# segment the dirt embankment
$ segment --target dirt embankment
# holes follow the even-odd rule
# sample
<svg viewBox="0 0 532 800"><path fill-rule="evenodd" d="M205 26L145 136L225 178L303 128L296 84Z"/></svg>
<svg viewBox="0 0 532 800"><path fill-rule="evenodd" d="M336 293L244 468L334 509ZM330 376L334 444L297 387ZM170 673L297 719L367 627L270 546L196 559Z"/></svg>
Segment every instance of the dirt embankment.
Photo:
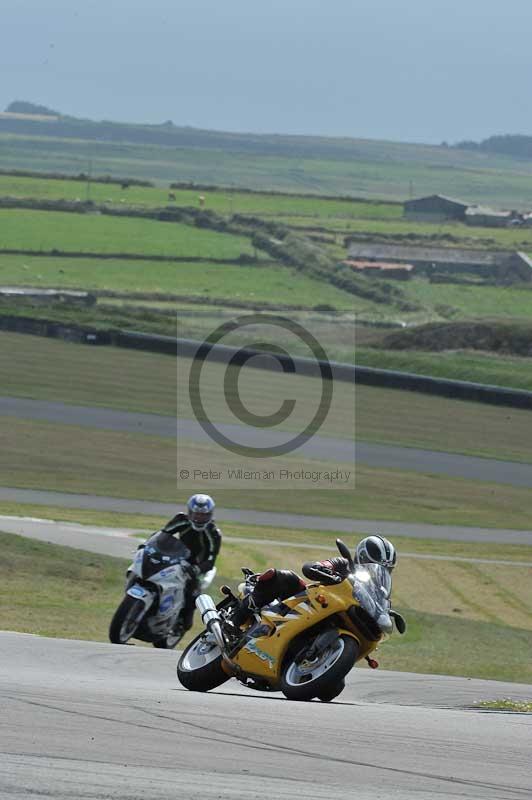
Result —
<svg viewBox="0 0 532 800"><path fill-rule="evenodd" d="M392 333L382 339L379 346L384 349L397 350L415 350L439 352L449 350L476 350L528 357L532 356L532 322L498 321L475 321L432 323Z"/></svg>

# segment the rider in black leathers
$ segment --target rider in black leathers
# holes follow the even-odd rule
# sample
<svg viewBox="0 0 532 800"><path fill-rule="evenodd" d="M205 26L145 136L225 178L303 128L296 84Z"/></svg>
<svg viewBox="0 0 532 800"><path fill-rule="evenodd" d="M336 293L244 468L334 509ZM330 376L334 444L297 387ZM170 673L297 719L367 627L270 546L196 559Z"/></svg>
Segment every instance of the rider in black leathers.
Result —
<svg viewBox="0 0 532 800"><path fill-rule="evenodd" d="M199 592L199 577L209 571L214 565L220 549L222 536L221 531L214 522L213 515L215 504L210 496L201 494L195 494L187 501L187 513L180 512L167 523L162 530L180 539L190 551L191 557L190 579L186 589L185 604L181 622L184 633L192 626L196 598Z"/></svg>

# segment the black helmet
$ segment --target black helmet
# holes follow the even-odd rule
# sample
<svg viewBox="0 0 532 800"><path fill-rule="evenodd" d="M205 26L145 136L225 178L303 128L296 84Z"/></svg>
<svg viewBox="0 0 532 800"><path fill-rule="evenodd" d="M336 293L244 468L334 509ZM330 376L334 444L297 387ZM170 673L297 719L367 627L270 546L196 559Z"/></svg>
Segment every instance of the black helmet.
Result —
<svg viewBox="0 0 532 800"><path fill-rule="evenodd" d="M376 563L391 569L395 566L397 558L395 548L391 542L385 538L379 535L372 535L361 540L356 549L355 558L356 562L360 564Z"/></svg>
<svg viewBox="0 0 532 800"><path fill-rule="evenodd" d="M204 494L195 494L188 499L187 504L188 517L194 530L198 531L202 531L212 519L215 506L213 499L209 496Z"/></svg>

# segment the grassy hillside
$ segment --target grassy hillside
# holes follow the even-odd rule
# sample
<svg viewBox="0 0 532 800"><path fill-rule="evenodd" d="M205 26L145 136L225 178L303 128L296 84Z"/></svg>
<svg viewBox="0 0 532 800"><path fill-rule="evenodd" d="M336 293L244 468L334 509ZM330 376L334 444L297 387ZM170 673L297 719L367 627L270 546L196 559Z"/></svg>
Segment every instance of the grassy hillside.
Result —
<svg viewBox="0 0 532 800"><path fill-rule="evenodd" d="M412 194L418 196L439 192L462 197L471 202L528 208L532 194L532 163L507 157L430 146L361 140L325 140L326 147L310 137L306 147L295 137L289 137L288 147L272 147L273 136L268 145L252 152L240 141L229 136L221 159L219 142L204 140L202 147L186 142L178 147L121 142L113 143L85 139L53 138L45 136L0 132L2 151L1 168L14 168L62 171L76 174L87 171L90 159L94 174L130 175L167 184L174 181L194 181L199 183L263 189L404 200Z"/></svg>

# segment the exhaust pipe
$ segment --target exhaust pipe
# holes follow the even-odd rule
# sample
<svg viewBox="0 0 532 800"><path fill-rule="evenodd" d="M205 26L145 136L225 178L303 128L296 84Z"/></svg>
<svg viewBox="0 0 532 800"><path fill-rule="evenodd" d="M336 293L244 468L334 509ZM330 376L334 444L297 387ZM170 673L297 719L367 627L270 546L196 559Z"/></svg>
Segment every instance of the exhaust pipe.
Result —
<svg viewBox="0 0 532 800"><path fill-rule="evenodd" d="M213 600L208 594L200 594L196 599L196 606L201 616L203 624L214 637L218 646L224 655L226 651L225 641L220 621L220 617Z"/></svg>

